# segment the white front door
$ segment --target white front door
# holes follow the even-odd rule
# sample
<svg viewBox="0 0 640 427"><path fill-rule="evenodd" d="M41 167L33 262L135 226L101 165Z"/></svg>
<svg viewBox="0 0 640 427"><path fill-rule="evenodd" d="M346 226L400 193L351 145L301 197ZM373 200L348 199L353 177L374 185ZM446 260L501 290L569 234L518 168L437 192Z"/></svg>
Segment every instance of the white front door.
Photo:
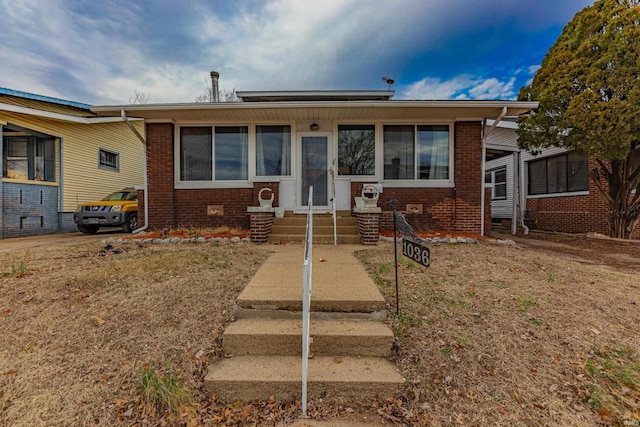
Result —
<svg viewBox="0 0 640 427"><path fill-rule="evenodd" d="M309 187L313 185L313 208L317 211L328 211L330 204L330 195L331 182L330 169L329 134L312 134L300 135L300 163L300 170L298 186L298 208L301 209L308 206L308 199Z"/></svg>

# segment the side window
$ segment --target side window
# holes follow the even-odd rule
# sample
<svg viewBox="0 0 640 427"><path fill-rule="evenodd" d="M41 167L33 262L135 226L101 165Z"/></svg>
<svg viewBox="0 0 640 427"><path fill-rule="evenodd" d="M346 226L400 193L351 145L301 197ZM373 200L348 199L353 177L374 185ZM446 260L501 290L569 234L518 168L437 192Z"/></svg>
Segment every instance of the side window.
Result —
<svg viewBox="0 0 640 427"><path fill-rule="evenodd" d="M100 148L99 151L99 160L98 164L99 168L111 170L115 171L119 171L119 153L118 153Z"/></svg>
<svg viewBox="0 0 640 427"><path fill-rule="evenodd" d="M589 191L588 170L588 159L582 156L571 153L528 162L528 195L538 195L564 193L583 191Z"/></svg>
<svg viewBox="0 0 640 427"><path fill-rule="evenodd" d="M507 191L506 166L504 166L499 168L490 170L485 173L485 184L491 184L491 200L502 200L506 199Z"/></svg>
<svg viewBox="0 0 640 427"><path fill-rule="evenodd" d="M2 152L3 162L3 177L13 179L39 181L55 182L56 176L56 171L55 140L52 138L45 138L30 136L8 136L3 138L3 148Z"/></svg>

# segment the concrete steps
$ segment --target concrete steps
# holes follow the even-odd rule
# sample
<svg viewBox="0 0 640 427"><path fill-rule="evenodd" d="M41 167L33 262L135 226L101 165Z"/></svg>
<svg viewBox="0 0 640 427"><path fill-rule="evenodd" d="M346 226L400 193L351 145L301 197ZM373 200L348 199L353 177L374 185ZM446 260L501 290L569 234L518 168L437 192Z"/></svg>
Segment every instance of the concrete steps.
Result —
<svg viewBox="0 0 640 427"><path fill-rule="evenodd" d="M256 399L266 399L272 395L277 399L286 399L292 396L301 394L302 366L301 358L297 356L236 356L219 361L208 373L205 382L209 389L215 384L212 392L224 400L237 400L248 401ZM385 396L394 395L402 381L392 364L385 359L377 357L314 356L308 363L308 396L339 396L345 398L356 398L376 395Z"/></svg>
<svg viewBox="0 0 640 427"><path fill-rule="evenodd" d="M394 336L390 329L381 322L365 321L333 320L312 320L310 327L310 334L313 338L310 347L310 352L315 356L331 355L338 356L367 356L386 357L390 356ZM226 353L236 356L241 355L293 355L300 356L302 352L302 323L300 319L254 319L248 318L239 320L229 325L224 334L224 348Z"/></svg>
<svg viewBox="0 0 640 427"><path fill-rule="evenodd" d="M289 212L289 215L282 218L274 218L272 229L267 242L274 243L301 243L304 241L306 232L306 215L294 215ZM338 213L336 217L336 231L338 243L343 244L360 244L360 236L357 221L348 211ZM319 244L330 244L334 243L333 226L333 218L329 215L324 214L322 215L314 215L313 224L313 233L314 243Z"/></svg>
<svg viewBox="0 0 640 427"><path fill-rule="evenodd" d="M308 376L308 391L310 398L326 396L350 398L379 395L395 395L403 380L392 363L387 360L390 355L394 337L392 331L383 322L386 317L386 302L375 285L347 247L331 245L313 247L313 285L310 330L311 343ZM264 400L273 394L278 400L301 395L302 316L301 312L303 247L296 247L275 246L279 250L265 262L236 300L235 321L227 327L223 335L223 344L227 358L211 366L205 380L205 385L210 392L226 400Z"/></svg>

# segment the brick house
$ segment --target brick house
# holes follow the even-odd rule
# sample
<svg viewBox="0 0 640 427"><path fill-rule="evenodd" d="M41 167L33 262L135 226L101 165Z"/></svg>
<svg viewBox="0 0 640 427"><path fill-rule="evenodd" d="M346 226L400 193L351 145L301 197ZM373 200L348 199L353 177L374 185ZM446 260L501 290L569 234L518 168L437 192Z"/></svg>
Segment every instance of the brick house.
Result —
<svg viewBox="0 0 640 427"><path fill-rule="evenodd" d="M144 178L144 147L120 117L97 117L87 104L8 89L0 87L0 157L2 161L2 177L0 181L0 238L5 238L78 231L73 219L78 203L99 200L108 194L127 186L142 185ZM130 121L131 126L143 132L143 121Z"/></svg>
<svg viewBox="0 0 640 427"><path fill-rule="evenodd" d="M513 226L514 217L517 224L519 217L517 198L520 197L519 209L524 210L525 225L532 229L573 233L582 233L595 232L607 235L609 231L610 213L603 196L595 184L589 177L589 172L598 166L593 157L585 157L560 148L548 148L535 155L529 152L521 152L517 147L516 122L507 118L497 125L498 130L487 138L487 157L485 182L491 189L491 216L493 225L511 229L515 233L521 226ZM632 238L640 238L640 227L637 226Z"/></svg>
<svg viewBox="0 0 640 427"><path fill-rule="evenodd" d="M486 117L519 116L538 106L535 102L503 101L394 101L392 91L289 91L285 92L237 92L240 102L225 102L143 105L95 106L91 110L101 116L131 116L145 119L147 160L146 219L149 228L185 226L214 227L223 225L247 228L274 216L274 212L301 213L306 210L309 185L314 187L313 212L349 211L362 218L375 218L374 223L384 229L390 226L391 198L394 193L399 202L398 210L403 211L414 228L479 233L483 232L483 137L489 129L485 124ZM361 212L356 205L356 198L361 196L363 184L377 184L382 190L377 204L378 210ZM273 196L272 207L260 208L259 192L266 187Z"/></svg>

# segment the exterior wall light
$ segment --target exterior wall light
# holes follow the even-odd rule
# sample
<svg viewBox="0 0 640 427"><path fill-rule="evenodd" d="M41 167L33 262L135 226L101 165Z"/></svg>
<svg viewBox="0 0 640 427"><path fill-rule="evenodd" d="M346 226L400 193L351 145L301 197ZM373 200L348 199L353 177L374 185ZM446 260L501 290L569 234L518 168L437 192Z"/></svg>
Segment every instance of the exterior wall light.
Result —
<svg viewBox="0 0 640 427"><path fill-rule="evenodd" d="M320 127L319 124L315 123L312 123L310 126L310 130L313 131L317 131L319 128Z"/></svg>

